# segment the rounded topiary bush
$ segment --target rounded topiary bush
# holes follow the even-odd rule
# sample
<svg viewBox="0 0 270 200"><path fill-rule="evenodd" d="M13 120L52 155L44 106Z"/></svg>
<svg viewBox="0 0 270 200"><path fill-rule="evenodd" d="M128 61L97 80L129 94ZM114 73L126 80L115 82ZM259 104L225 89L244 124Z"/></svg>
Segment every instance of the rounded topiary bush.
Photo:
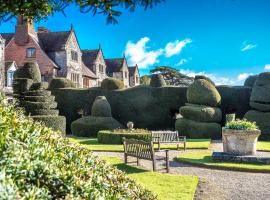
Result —
<svg viewBox="0 0 270 200"><path fill-rule="evenodd" d="M258 75L253 75L249 76L246 80L245 79L244 86L249 87L253 87L258 77Z"/></svg>
<svg viewBox="0 0 270 200"><path fill-rule="evenodd" d="M261 103L266 103L270 104L270 83L269 85L259 86L255 85L252 89L251 95L250 97L250 101Z"/></svg>
<svg viewBox="0 0 270 200"><path fill-rule="evenodd" d="M124 88L124 84L123 81L119 80L120 79L111 78L108 78L104 79L101 83L101 87L102 89L111 90L115 90L122 89Z"/></svg>
<svg viewBox="0 0 270 200"><path fill-rule="evenodd" d="M195 80L189 87L187 91L187 99L189 103L202 105L206 105L215 107L221 104L221 97L215 86L208 81L203 79L198 79L200 80Z"/></svg>
<svg viewBox="0 0 270 200"><path fill-rule="evenodd" d="M196 121L188 119L182 118L180 118L176 120L175 127L175 131L176 129L179 133L179 135L184 135L190 138L208 138L217 139L221 138L221 128L220 124L212 122L211 123L201 122Z"/></svg>
<svg viewBox="0 0 270 200"><path fill-rule="evenodd" d="M45 126L49 127L53 130L55 131L59 131L64 135L65 135L66 129L66 118L64 116L48 115L40 115L36 116L32 116L32 117L35 121L39 121L43 123L44 123Z"/></svg>
<svg viewBox="0 0 270 200"><path fill-rule="evenodd" d="M153 87L162 87L166 86L166 83L162 75L160 74L153 74L151 77L150 86Z"/></svg>
<svg viewBox="0 0 270 200"><path fill-rule="evenodd" d="M33 83L33 80L32 79L24 78L17 78L13 80L13 84L12 85L13 89L13 93L16 94L20 94L24 92L28 91Z"/></svg>
<svg viewBox="0 0 270 200"><path fill-rule="evenodd" d="M206 80L213 84L214 85L216 84L208 77L204 75L196 75L194 79L194 80L198 80L201 79Z"/></svg>
<svg viewBox="0 0 270 200"><path fill-rule="evenodd" d="M111 114L111 107L105 96L97 96L95 100L92 107L91 114L92 116L101 117L109 117L113 116Z"/></svg>
<svg viewBox="0 0 270 200"><path fill-rule="evenodd" d="M270 85L270 72L265 72L260 74L259 74L255 82L255 85L258 86Z"/></svg>
<svg viewBox="0 0 270 200"><path fill-rule="evenodd" d="M36 82L38 83L33 83L30 88L30 90L44 90L48 89L48 83L46 82Z"/></svg>
<svg viewBox="0 0 270 200"><path fill-rule="evenodd" d="M72 134L77 135L75 136L92 137L96 137L99 131L102 130L111 130L121 128L123 128L123 125L111 117L101 117L88 116L81 118L73 122L72 121L71 128Z"/></svg>
<svg viewBox="0 0 270 200"><path fill-rule="evenodd" d="M34 83L35 82L41 82L41 75L39 67L37 63L35 62L28 62L24 64L24 66L18 69L14 72L14 78L25 78L32 79Z"/></svg>
<svg viewBox="0 0 270 200"><path fill-rule="evenodd" d="M55 96L23 96L23 98L25 101L29 101L42 102L53 102L55 100Z"/></svg>
<svg viewBox="0 0 270 200"><path fill-rule="evenodd" d="M102 130L98 132L98 143L107 144L122 144L123 137L127 138L128 139L135 139L139 140L150 141L151 139L151 133L148 131L140 129L136 130L130 131L126 129L119 129L117 130Z"/></svg>
<svg viewBox="0 0 270 200"><path fill-rule="evenodd" d="M181 115L185 118L197 121L204 122L220 122L222 119L222 113L221 109L216 107L212 107L200 105L191 104L187 104L187 105L180 108L179 111Z"/></svg>
<svg viewBox="0 0 270 200"><path fill-rule="evenodd" d="M25 109L29 112L33 111L31 110L40 109L48 109L55 108L57 107L57 103L55 102L41 102L25 101L21 101L20 104L21 106L25 107Z"/></svg>
<svg viewBox="0 0 270 200"><path fill-rule="evenodd" d="M35 90L31 91L28 91L23 93L24 96L50 96L51 95L51 91L45 90Z"/></svg>
<svg viewBox="0 0 270 200"><path fill-rule="evenodd" d="M32 116L41 115L59 115L59 110L55 109L34 109L36 110L31 110L31 114Z"/></svg>
<svg viewBox="0 0 270 200"><path fill-rule="evenodd" d="M72 81L68 79L64 78L54 78L50 81L49 88L48 86L49 90L53 90L61 88L76 88L76 84Z"/></svg>

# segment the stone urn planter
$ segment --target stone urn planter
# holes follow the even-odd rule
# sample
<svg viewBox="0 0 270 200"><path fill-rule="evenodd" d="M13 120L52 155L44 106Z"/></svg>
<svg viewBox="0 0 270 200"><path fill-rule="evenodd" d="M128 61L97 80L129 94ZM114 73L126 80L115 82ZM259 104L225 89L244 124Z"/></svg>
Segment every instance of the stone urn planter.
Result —
<svg viewBox="0 0 270 200"><path fill-rule="evenodd" d="M133 130L134 126L134 123L133 122L129 122L127 123L127 127L129 130Z"/></svg>
<svg viewBox="0 0 270 200"><path fill-rule="evenodd" d="M258 138L262 131L258 130L242 130L230 129L223 127L222 130L222 134L223 150L225 153L229 153L237 155L255 155L256 153L256 146Z"/></svg>

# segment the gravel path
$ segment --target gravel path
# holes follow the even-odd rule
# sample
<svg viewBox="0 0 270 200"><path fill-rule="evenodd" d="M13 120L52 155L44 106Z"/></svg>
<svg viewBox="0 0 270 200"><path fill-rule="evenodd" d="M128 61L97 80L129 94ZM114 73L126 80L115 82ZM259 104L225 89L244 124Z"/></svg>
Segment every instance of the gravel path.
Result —
<svg viewBox="0 0 270 200"><path fill-rule="evenodd" d="M200 180L199 185L196 192L195 200L257 200L270 200L270 174L260 173L238 172L234 171L218 170L202 168L189 165L173 161L172 159L181 153L180 151L170 151L170 169L172 174L192 175L198 176ZM95 155L102 156L110 156L119 157L123 160L123 153L103 152L94 152ZM151 161L141 160L141 167L151 170ZM219 142L215 142L211 147L220 151L220 146ZM158 169L164 168L162 161L158 162ZM135 161L135 159L130 158L130 161ZM162 155L162 152L157 153ZM130 165L134 165L133 163Z"/></svg>

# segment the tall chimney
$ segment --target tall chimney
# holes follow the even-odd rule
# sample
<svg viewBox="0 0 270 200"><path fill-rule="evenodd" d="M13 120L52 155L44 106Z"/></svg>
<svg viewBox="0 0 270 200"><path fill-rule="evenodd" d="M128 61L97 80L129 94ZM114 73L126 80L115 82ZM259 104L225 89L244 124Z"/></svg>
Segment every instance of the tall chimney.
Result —
<svg viewBox="0 0 270 200"><path fill-rule="evenodd" d="M29 35L33 36L33 37L37 38L37 34L36 33L33 25L33 21L32 20L28 20L26 17L22 16L18 16L17 19L17 23L15 33L15 40L16 44L23 46L24 45L29 42Z"/></svg>

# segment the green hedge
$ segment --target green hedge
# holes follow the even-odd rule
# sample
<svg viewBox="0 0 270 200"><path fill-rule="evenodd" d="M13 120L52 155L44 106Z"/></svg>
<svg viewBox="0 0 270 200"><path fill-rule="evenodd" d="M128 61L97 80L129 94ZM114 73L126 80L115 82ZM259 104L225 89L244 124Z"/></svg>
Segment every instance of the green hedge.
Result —
<svg viewBox="0 0 270 200"><path fill-rule="evenodd" d="M112 117L111 113L111 109L110 105L105 96L97 96L93 104L91 112L91 116L102 117Z"/></svg>
<svg viewBox="0 0 270 200"><path fill-rule="evenodd" d="M29 101L44 102L53 102L55 100L55 96L23 96L23 98L25 101Z"/></svg>
<svg viewBox="0 0 270 200"><path fill-rule="evenodd" d="M98 135L98 143L107 144L122 144L122 138L124 137L128 139L132 139L131 138L140 140L149 141L151 140L151 136L150 132L143 130L136 130L132 131L126 130L101 130L103 131L99 131L97 137Z"/></svg>
<svg viewBox="0 0 270 200"><path fill-rule="evenodd" d="M212 84L215 85L215 83L208 77L204 75L196 75L194 79L195 80L203 79L206 80Z"/></svg>
<svg viewBox="0 0 270 200"><path fill-rule="evenodd" d="M249 87L253 87L257 79L258 75L253 75L249 76L246 80L245 79L244 86Z"/></svg>
<svg viewBox="0 0 270 200"><path fill-rule="evenodd" d="M23 67L21 67L14 72L14 78L25 78L32 79L34 83L35 82L41 82L41 75L39 67L37 63L35 62L26 62Z"/></svg>
<svg viewBox="0 0 270 200"><path fill-rule="evenodd" d="M22 78L17 78L13 80L13 84L12 85L13 89L13 93L18 94L20 94L24 92L28 91L33 83L33 80L32 79Z"/></svg>
<svg viewBox="0 0 270 200"><path fill-rule="evenodd" d="M39 115L37 116L32 116L32 117L35 121L39 121L44 123L44 125L50 128L55 131L60 131L64 136L66 133L66 120L64 116L48 115Z"/></svg>
<svg viewBox="0 0 270 200"><path fill-rule="evenodd" d="M30 88L30 90L41 90L46 89L44 90L48 89L48 83L46 82L36 82L38 83L33 83Z"/></svg>
<svg viewBox="0 0 270 200"><path fill-rule="evenodd" d="M166 82L161 74L153 74L151 77L150 86L153 87L164 87L166 86Z"/></svg>
<svg viewBox="0 0 270 200"><path fill-rule="evenodd" d="M59 110L55 109L36 109L31 111L31 115L59 115Z"/></svg>
<svg viewBox="0 0 270 200"><path fill-rule="evenodd" d="M111 117L101 117L87 116L82 118L81 118L73 122L72 121L71 128L72 134L77 135L75 136L91 137L95 136L96 137L99 131L102 130L111 130L119 128L123 128L123 125L122 125L117 121Z"/></svg>
<svg viewBox="0 0 270 200"><path fill-rule="evenodd" d="M28 91L23 93L24 96L50 96L51 95L51 91L45 90L35 90L31 91Z"/></svg>
<svg viewBox="0 0 270 200"><path fill-rule="evenodd" d="M57 107L57 103L55 102L37 102L25 101L21 101L20 104L21 106L25 107L25 108L28 112L32 112L33 110L40 109L51 109L51 108L53 109Z"/></svg>
<svg viewBox="0 0 270 200"><path fill-rule="evenodd" d="M111 78L108 78L104 79L101 83L101 88L107 90L115 90L122 89L124 88L124 84L123 81L119 80L120 79Z"/></svg>
<svg viewBox="0 0 270 200"><path fill-rule="evenodd" d="M50 82L49 86L49 90L53 90L61 88L76 88L76 84L72 81L68 79L64 78L53 78Z"/></svg>

